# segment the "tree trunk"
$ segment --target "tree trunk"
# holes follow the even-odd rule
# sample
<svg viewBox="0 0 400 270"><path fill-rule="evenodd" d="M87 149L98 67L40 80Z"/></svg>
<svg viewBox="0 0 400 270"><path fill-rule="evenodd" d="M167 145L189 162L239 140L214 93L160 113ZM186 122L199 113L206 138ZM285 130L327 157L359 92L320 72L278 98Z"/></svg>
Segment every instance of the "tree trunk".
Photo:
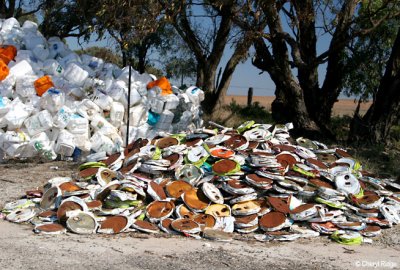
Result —
<svg viewBox="0 0 400 270"><path fill-rule="evenodd" d="M348 140L351 141L360 141L372 143L382 143L387 144L391 127L396 124L400 117L400 34L400 30L399 28L395 42L392 49L391 55L387 63L385 73L380 82L379 88L371 106L364 117L360 118L357 114L354 118L351 127L350 134Z"/></svg>

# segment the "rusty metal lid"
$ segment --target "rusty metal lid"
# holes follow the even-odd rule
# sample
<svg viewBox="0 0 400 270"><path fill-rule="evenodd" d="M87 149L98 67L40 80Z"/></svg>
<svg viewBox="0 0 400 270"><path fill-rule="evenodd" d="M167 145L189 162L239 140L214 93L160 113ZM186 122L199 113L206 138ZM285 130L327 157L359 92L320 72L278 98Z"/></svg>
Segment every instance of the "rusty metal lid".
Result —
<svg viewBox="0 0 400 270"><path fill-rule="evenodd" d="M128 220L127 217L118 215L119 216L111 216L106 218L101 224L99 229L104 231L105 230L110 230L111 233L119 233L124 229L125 229L128 224Z"/></svg>
<svg viewBox="0 0 400 270"><path fill-rule="evenodd" d="M204 194L201 189L192 189L183 193L182 198L186 205L191 209L195 211L204 211L208 206L210 202L209 200Z"/></svg>
<svg viewBox="0 0 400 270"><path fill-rule="evenodd" d="M66 232L66 228L60 224L54 223L50 224L44 224L36 226L34 230L36 233L53 234L57 234L64 233Z"/></svg>
<svg viewBox="0 0 400 270"><path fill-rule="evenodd" d="M158 220L169 217L173 212L175 208L174 202L170 201L153 201L153 202L149 204L146 208L146 216L151 219L156 219Z"/></svg>
<svg viewBox="0 0 400 270"><path fill-rule="evenodd" d="M287 201L277 197L267 197L267 200L270 205L277 211L285 214L290 213L289 205Z"/></svg>
<svg viewBox="0 0 400 270"><path fill-rule="evenodd" d="M174 145L178 145L179 143L178 139L170 137L164 137L166 138L161 138L156 141L155 144L158 148L163 149Z"/></svg>
<svg viewBox="0 0 400 270"><path fill-rule="evenodd" d="M200 226L198 223L191 219L182 218L180 219L174 220L171 224L172 228L177 231L179 232L186 233L196 233L201 231Z"/></svg>
<svg viewBox="0 0 400 270"><path fill-rule="evenodd" d="M154 224L150 222L141 220L136 220L132 225L132 227L138 230L143 232L154 233L158 233L159 231L158 227Z"/></svg>
<svg viewBox="0 0 400 270"><path fill-rule="evenodd" d="M223 143L224 146L233 150L240 149L247 145L248 147L248 142L246 138L243 136L238 134L234 134L236 135L233 135L227 140Z"/></svg>
<svg viewBox="0 0 400 270"><path fill-rule="evenodd" d="M171 197L176 199L181 197L182 194L189 190L193 189L193 186L187 182L186 181L178 180L177 181L173 181L168 184L167 184L166 188L167 194Z"/></svg>
<svg viewBox="0 0 400 270"><path fill-rule="evenodd" d="M83 207L79 204L75 202L71 201L66 201L61 204L57 211L57 216L58 220L62 223L64 223L66 222L68 218L65 214L69 211L78 210L83 210Z"/></svg>
<svg viewBox="0 0 400 270"><path fill-rule="evenodd" d="M148 187L147 191L149 195L153 197L154 200L165 200L167 197L165 193L163 188L158 184L154 181L151 181L148 186Z"/></svg>
<svg viewBox="0 0 400 270"><path fill-rule="evenodd" d="M237 162L227 159L223 159L225 160L221 160L213 164L212 168L215 173L220 174L226 174L232 171L236 168L237 164Z"/></svg>
<svg viewBox="0 0 400 270"><path fill-rule="evenodd" d="M196 214L192 219L197 223L199 224L202 231L206 228L212 228L214 227L216 223L216 219L211 215L207 214Z"/></svg>
<svg viewBox="0 0 400 270"><path fill-rule="evenodd" d="M259 219L259 225L263 230L270 231L279 230L286 222L286 215L280 212L271 212L266 214Z"/></svg>

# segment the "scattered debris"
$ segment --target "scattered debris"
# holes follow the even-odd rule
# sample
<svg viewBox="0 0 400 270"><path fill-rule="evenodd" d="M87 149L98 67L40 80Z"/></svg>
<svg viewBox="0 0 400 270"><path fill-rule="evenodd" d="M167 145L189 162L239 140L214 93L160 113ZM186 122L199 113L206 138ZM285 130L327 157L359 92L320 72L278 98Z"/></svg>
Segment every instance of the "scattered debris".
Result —
<svg viewBox="0 0 400 270"><path fill-rule="evenodd" d="M123 151L82 164L72 177L57 177L49 180L42 190L30 191L20 200L6 204L2 212L7 214L6 219L13 222L30 222L35 225L35 233L63 233L67 230L79 234L97 233L110 234L133 231L178 234L198 239L202 237L219 241L231 241L235 234L253 234L258 241L292 241L299 238L306 238L328 235L336 242L349 245L371 242L367 238L379 236L382 228L387 228L399 223L400 205L400 186L392 179L380 179L362 168L361 164L341 148L329 148L324 144L304 138L292 139L289 134L291 125L279 125L257 124L252 121L243 124L236 129L228 128L218 125L218 129L199 128L193 131L175 134L164 132L153 138L140 138L133 141Z"/></svg>

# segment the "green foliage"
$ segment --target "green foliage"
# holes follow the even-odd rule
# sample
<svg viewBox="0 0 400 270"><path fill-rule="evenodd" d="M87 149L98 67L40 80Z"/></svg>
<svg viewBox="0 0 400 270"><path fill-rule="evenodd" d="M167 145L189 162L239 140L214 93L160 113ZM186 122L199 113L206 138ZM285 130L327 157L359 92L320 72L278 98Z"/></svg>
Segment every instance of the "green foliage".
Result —
<svg viewBox="0 0 400 270"><path fill-rule="evenodd" d="M374 96L377 90L387 62L390 56L392 46L396 37L397 29L400 25L398 18L395 18L385 21L381 24L373 31L367 35L362 35L351 43L344 58L345 64L344 89L344 93L348 96L354 95L362 98L362 100L366 100ZM366 3L362 6L359 12L359 28L367 28L372 27L371 22L378 20L387 15L390 10L383 9L378 12L378 8L382 5L380 1L364 1L369 3L368 9ZM398 10L399 7L394 6L392 10Z"/></svg>

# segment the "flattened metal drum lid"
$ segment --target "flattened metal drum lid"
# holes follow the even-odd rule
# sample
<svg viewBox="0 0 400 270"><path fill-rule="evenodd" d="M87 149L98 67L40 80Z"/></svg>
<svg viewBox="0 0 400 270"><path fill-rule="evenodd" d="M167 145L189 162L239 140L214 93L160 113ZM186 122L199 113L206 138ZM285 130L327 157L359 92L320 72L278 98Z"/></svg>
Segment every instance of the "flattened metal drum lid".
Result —
<svg viewBox="0 0 400 270"><path fill-rule="evenodd" d="M102 202L99 200L92 200L94 201L86 202L86 203L89 209L94 209L101 208L102 206Z"/></svg>
<svg viewBox="0 0 400 270"><path fill-rule="evenodd" d="M342 149L336 149L335 152L339 157L343 157L350 158L352 157L349 153Z"/></svg>
<svg viewBox="0 0 400 270"><path fill-rule="evenodd" d="M180 155L178 153L174 153L168 156L162 158L169 161L170 161L170 167L174 165L175 165L176 161L177 163L180 158Z"/></svg>
<svg viewBox="0 0 400 270"><path fill-rule="evenodd" d="M228 158L232 157L235 153L233 150L225 148L221 148L217 147L210 150L210 154L214 157L219 158Z"/></svg>
<svg viewBox="0 0 400 270"><path fill-rule="evenodd" d="M194 213L185 206L185 205L182 204L176 207L177 216L181 218L187 218L192 219L196 214Z"/></svg>
<svg viewBox="0 0 400 270"><path fill-rule="evenodd" d="M91 167L92 168L87 168L83 170L82 169L79 173L79 177L83 178L87 178L92 177L98 172L99 168Z"/></svg>
<svg viewBox="0 0 400 270"><path fill-rule="evenodd" d="M226 184L230 186L230 187L234 189L238 189L249 188L249 186L245 183L239 180L233 179L226 182Z"/></svg>
<svg viewBox="0 0 400 270"><path fill-rule="evenodd" d="M369 225L363 230L361 231L364 233L378 233L382 230L381 229L379 226Z"/></svg>
<svg viewBox="0 0 400 270"><path fill-rule="evenodd" d="M225 147L235 150L238 149L240 150L242 148L247 144L248 146L248 142L247 140L244 136L238 134L231 136L231 137L223 143Z"/></svg>
<svg viewBox="0 0 400 270"><path fill-rule="evenodd" d="M58 214L54 211L50 210L45 210L47 211L44 211L38 214L38 217L45 218L49 218L53 216L55 216Z"/></svg>
<svg viewBox="0 0 400 270"><path fill-rule="evenodd" d="M107 168L99 168L99 169L96 175L98 183L103 186L104 186L111 182L113 178L115 178L117 175L118 174L114 171Z"/></svg>
<svg viewBox="0 0 400 270"><path fill-rule="evenodd" d="M163 188L158 184L155 182L153 181L149 183L148 191L149 193L149 189L150 189L155 192L158 198L157 199L161 200L165 200L167 197L165 193Z"/></svg>
<svg viewBox="0 0 400 270"><path fill-rule="evenodd" d="M213 164L212 168L215 173L220 174L226 174L232 171L236 168L237 164L235 161L227 159L223 159L225 160L221 160Z"/></svg>
<svg viewBox="0 0 400 270"><path fill-rule="evenodd" d="M54 223L50 224L44 224L36 226L34 230L36 233L53 234L57 234L64 233L66 232L66 228L60 224Z"/></svg>
<svg viewBox="0 0 400 270"><path fill-rule="evenodd" d="M254 141L250 141L249 144L248 149L255 149L259 146L259 142Z"/></svg>
<svg viewBox="0 0 400 270"><path fill-rule="evenodd" d="M247 224L252 222L258 218L258 215L256 214L251 214L253 215L243 216L235 216L235 223L238 224Z"/></svg>
<svg viewBox="0 0 400 270"><path fill-rule="evenodd" d="M149 140L148 139L144 139L140 138L135 141L129 144L128 145L125 149L124 153L126 157L128 154L129 153L133 151L131 150L138 150L142 147L148 144Z"/></svg>
<svg viewBox="0 0 400 270"><path fill-rule="evenodd" d="M257 213L260 211L261 207L260 207L258 202L254 201L247 201L245 202L241 202L236 204L232 206L232 213L235 215L249 215Z"/></svg>
<svg viewBox="0 0 400 270"><path fill-rule="evenodd" d="M62 192L71 192L76 191L82 189L74 183L72 182L65 182L63 183L59 186L59 187Z"/></svg>
<svg viewBox="0 0 400 270"><path fill-rule="evenodd" d="M35 216L35 212L33 209L29 208L24 208L22 209L16 209L10 212L6 217L7 220L11 222L19 223L26 222L30 220Z"/></svg>
<svg viewBox="0 0 400 270"><path fill-rule="evenodd" d="M120 171L122 174L126 174L130 172L137 164L136 160L135 162L130 163L129 165L123 166L120 170Z"/></svg>
<svg viewBox="0 0 400 270"><path fill-rule="evenodd" d="M100 228L100 230L110 230L114 233L119 233L128 225L128 221L127 217L123 216L110 216L112 217L108 217L101 223Z"/></svg>
<svg viewBox="0 0 400 270"><path fill-rule="evenodd" d="M325 181L321 180L317 178L313 178L308 181L315 186L320 187L324 187L332 189L334 189L333 185Z"/></svg>
<svg viewBox="0 0 400 270"><path fill-rule="evenodd" d="M172 227L171 224L173 221L173 219L169 218L165 218L167 219L163 219L160 223L160 227L164 232L169 233L175 232L174 231Z"/></svg>
<svg viewBox="0 0 400 270"><path fill-rule="evenodd" d="M259 224L262 229L271 230L275 228L277 228L282 225L286 222L286 217L283 213L279 212L270 212L260 218L259 223Z"/></svg>
<svg viewBox="0 0 400 270"><path fill-rule="evenodd" d="M203 237L210 240L226 242L232 241L233 237L233 234L219 230L217 230L206 228L203 232Z"/></svg>
<svg viewBox="0 0 400 270"><path fill-rule="evenodd" d="M210 200L215 203L222 204L223 204L224 200L224 198L219 189L211 183L205 182L202 186L202 190L205 196L207 196L209 200Z"/></svg>
<svg viewBox="0 0 400 270"><path fill-rule="evenodd" d="M93 216L89 214L84 212L81 212L76 215L74 215L68 218L66 222L68 229L75 233L80 234L88 234L95 233L97 227L97 223Z"/></svg>
<svg viewBox="0 0 400 270"><path fill-rule="evenodd" d="M187 191L182 195L183 200L188 207L193 210L202 211L203 211L207 208L209 204L209 200L208 199L203 193L200 189L194 189Z"/></svg>
<svg viewBox="0 0 400 270"><path fill-rule="evenodd" d="M280 198L274 197L267 197L267 199L270 205L277 211L285 214L290 213L289 204L284 200Z"/></svg>
<svg viewBox="0 0 400 270"><path fill-rule="evenodd" d="M63 203L62 203L58 209L57 212L57 216L58 220L62 223L66 222L68 218L67 218L66 214L68 211L79 210L83 210L82 206L75 202L71 201L67 201Z"/></svg>
<svg viewBox="0 0 400 270"><path fill-rule="evenodd" d="M172 182L166 186L166 190L169 196L176 199L180 197L183 193L192 189L193 189L193 186L188 183L188 182L180 180L176 181L174 181Z"/></svg>
<svg viewBox="0 0 400 270"><path fill-rule="evenodd" d="M207 207L205 213L211 215L215 217L227 217L231 216L231 210L229 206L224 204L212 204Z"/></svg>
<svg viewBox="0 0 400 270"><path fill-rule="evenodd" d="M200 231L200 227L198 223L193 220L189 219L177 219L171 223L172 228L177 231L179 232L186 233L195 233Z"/></svg>
<svg viewBox="0 0 400 270"><path fill-rule="evenodd" d="M112 189L113 190L118 189L120 186L119 182L114 184L110 184L104 187L103 188L96 196L95 199L98 200L102 201L108 196Z"/></svg>
<svg viewBox="0 0 400 270"><path fill-rule="evenodd" d="M315 207L315 204L305 204L301 205L297 207L292 210L291 211L292 214L296 214L306 211Z"/></svg>
<svg viewBox="0 0 400 270"><path fill-rule="evenodd" d="M296 147L291 145L280 144L278 145L274 145L271 147L273 150L277 150L277 152L281 152L285 151L294 153L294 152L296 149Z"/></svg>
<svg viewBox="0 0 400 270"><path fill-rule="evenodd" d="M273 184L273 180L265 177L262 177L256 174L249 174L245 176L247 177L245 178L249 181L247 182L253 183L257 185L269 185Z"/></svg>
<svg viewBox="0 0 400 270"><path fill-rule="evenodd" d="M212 228L214 227L216 223L216 219L211 215L207 214L198 214L193 217L193 219L194 221L199 224L202 230L203 230L206 228Z"/></svg>
<svg viewBox="0 0 400 270"><path fill-rule="evenodd" d="M363 197L356 199L357 203L361 205L367 205L372 204L380 200L382 198L376 194L370 193L368 194L363 196Z"/></svg>
<svg viewBox="0 0 400 270"><path fill-rule="evenodd" d="M280 154L276 156L276 160L283 166L281 167L285 167L289 166L289 168L292 168L297 162L296 158L293 155L289 154Z"/></svg>
<svg viewBox="0 0 400 270"><path fill-rule="evenodd" d="M153 202L149 204L146 208L146 213L149 218L161 219L165 217L165 218L171 215L175 208L175 206L173 202L161 201L153 201Z"/></svg>
<svg viewBox="0 0 400 270"><path fill-rule="evenodd" d="M111 155L108 158L102 162L105 164L107 165L105 166L109 166L119 159L121 157L122 153L116 153Z"/></svg>
<svg viewBox="0 0 400 270"><path fill-rule="evenodd" d="M56 204L58 199L59 199L60 194L60 190L56 187L51 187L53 188L48 189L43 195L42 199L40 203L40 208L47 210L56 208Z"/></svg>
<svg viewBox="0 0 400 270"><path fill-rule="evenodd" d="M133 227L138 230L144 232L152 233L156 233L160 231L159 230L157 226L152 223L151 223L147 221L140 220L136 220L133 224L132 228Z"/></svg>
<svg viewBox="0 0 400 270"><path fill-rule="evenodd" d="M328 168L324 163L317 159L313 158L309 158L305 161L307 161L307 163L314 165L321 169L328 169Z"/></svg>
<svg viewBox="0 0 400 270"><path fill-rule="evenodd" d="M179 144L179 141L175 138L170 137L166 137L157 140L155 145L159 148L162 149L175 145Z"/></svg>
<svg viewBox="0 0 400 270"><path fill-rule="evenodd" d="M192 147L198 145L199 145L204 141L200 138L193 138L195 139L186 140L185 144L187 145L185 146Z"/></svg>

